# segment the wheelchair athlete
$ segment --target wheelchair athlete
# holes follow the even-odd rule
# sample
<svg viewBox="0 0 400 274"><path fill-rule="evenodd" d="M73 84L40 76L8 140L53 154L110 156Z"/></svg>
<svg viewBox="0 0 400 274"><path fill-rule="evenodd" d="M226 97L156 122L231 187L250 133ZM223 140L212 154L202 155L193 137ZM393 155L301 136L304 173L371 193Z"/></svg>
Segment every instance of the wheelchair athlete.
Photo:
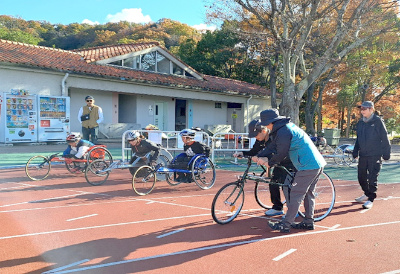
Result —
<svg viewBox="0 0 400 274"><path fill-rule="evenodd" d="M161 147L157 144L147 139L137 131L128 132L126 140L128 141L131 146L132 155L135 154L131 159L129 163L132 164L138 157L142 157L137 163L136 167L130 167L129 170L132 175L133 176L138 168L143 165L150 163L150 165L154 165L157 159L160 152ZM150 157L150 159L146 159L144 156L150 151L155 151Z"/></svg>
<svg viewBox="0 0 400 274"><path fill-rule="evenodd" d="M188 169L188 164L193 157L197 154L202 154L209 158L210 148L206 145L194 140L195 135L197 130L187 129L183 129L179 134L181 137L184 144L184 153L179 154L174 160L170 167L170 168L175 169ZM177 176L175 180L181 182L190 183L192 178L191 174L180 172L175 173Z"/></svg>
<svg viewBox="0 0 400 274"><path fill-rule="evenodd" d="M81 139L80 133L72 133L67 136L66 141L68 145L67 149L63 152L63 157L66 158L83 159L90 148L91 147L95 145L89 141ZM77 172L83 170L85 166L83 162L81 166L77 166L71 171Z"/></svg>

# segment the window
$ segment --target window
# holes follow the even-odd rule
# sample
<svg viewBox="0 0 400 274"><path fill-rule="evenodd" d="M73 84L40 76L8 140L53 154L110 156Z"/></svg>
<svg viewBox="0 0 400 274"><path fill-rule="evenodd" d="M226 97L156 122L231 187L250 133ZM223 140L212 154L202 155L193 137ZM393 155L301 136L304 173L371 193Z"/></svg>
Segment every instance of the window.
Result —
<svg viewBox="0 0 400 274"><path fill-rule="evenodd" d="M183 75L183 70L182 68L177 66L176 64L172 64L172 73L178 75Z"/></svg>
<svg viewBox="0 0 400 274"><path fill-rule="evenodd" d="M135 67L133 65L133 58L126 58L128 59L124 59L123 64L124 67L128 67L131 68Z"/></svg>
<svg viewBox="0 0 400 274"><path fill-rule="evenodd" d="M117 61L112 62L109 64L113 65L122 66L122 60L119 60Z"/></svg>
<svg viewBox="0 0 400 274"><path fill-rule="evenodd" d="M217 101L215 104L215 108L217 108L221 109L222 108L222 104L221 103L217 103Z"/></svg>
<svg viewBox="0 0 400 274"><path fill-rule="evenodd" d="M141 69L144 70L151 71L155 71L156 63L156 52L151 52L141 56Z"/></svg>
<svg viewBox="0 0 400 274"><path fill-rule="evenodd" d="M160 73L178 75L187 77L192 78L196 78L196 76L187 71L169 59L161 53L157 51L153 51L148 53L138 55L115 61L108 63L110 65L120 66L135 69Z"/></svg>
<svg viewBox="0 0 400 274"><path fill-rule="evenodd" d="M157 52L157 72L170 74L170 61L164 56L161 53Z"/></svg>

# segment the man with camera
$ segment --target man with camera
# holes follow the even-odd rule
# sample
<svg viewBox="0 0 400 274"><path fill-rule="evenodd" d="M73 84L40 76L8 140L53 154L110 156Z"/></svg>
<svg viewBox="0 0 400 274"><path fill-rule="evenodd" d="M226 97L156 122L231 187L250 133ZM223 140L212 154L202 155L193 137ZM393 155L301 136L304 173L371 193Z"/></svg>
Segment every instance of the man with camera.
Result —
<svg viewBox="0 0 400 274"><path fill-rule="evenodd" d="M97 144L98 136L99 124L104 120L102 108L94 104L95 100L92 96L85 96L86 106L81 107L78 114L78 119L82 126L82 133L83 139L87 140L91 140L92 144Z"/></svg>

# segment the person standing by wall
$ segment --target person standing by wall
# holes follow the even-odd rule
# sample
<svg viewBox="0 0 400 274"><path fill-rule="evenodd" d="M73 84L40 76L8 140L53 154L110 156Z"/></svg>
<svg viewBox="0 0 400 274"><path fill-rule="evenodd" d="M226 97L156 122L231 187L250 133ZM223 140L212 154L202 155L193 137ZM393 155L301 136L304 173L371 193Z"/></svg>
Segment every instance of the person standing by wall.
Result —
<svg viewBox="0 0 400 274"><path fill-rule="evenodd" d="M83 139L88 140L90 139L93 144L98 144L98 137L99 125L103 120L103 113L102 108L94 104L95 100L92 96L85 96L86 106L81 107L78 113L78 119L82 126L82 133Z"/></svg>
<svg viewBox="0 0 400 274"><path fill-rule="evenodd" d="M358 167L358 181L364 193L363 195L355 199L358 202L363 203L363 208L368 209L372 208L373 202L377 195L378 176L382 165L382 157L385 161L390 159L391 147L386 128L383 119L374 113L375 111L373 102L369 101L366 101L361 104L360 109L362 117L357 124L356 128L357 136L353 152L353 158L359 158Z"/></svg>

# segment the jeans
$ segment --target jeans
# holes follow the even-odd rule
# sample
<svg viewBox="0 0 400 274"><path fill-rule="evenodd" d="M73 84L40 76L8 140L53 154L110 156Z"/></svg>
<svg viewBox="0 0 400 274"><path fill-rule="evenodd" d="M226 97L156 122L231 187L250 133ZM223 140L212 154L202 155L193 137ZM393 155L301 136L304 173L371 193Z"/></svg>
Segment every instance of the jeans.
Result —
<svg viewBox="0 0 400 274"><path fill-rule="evenodd" d="M97 144L98 138L98 132L99 128L98 127L92 128L86 128L82 127L82 131L83 139L86 140L90 141L93 143L93 144ZM91 139L89 140L89 137L91 137Z"/></svg>

